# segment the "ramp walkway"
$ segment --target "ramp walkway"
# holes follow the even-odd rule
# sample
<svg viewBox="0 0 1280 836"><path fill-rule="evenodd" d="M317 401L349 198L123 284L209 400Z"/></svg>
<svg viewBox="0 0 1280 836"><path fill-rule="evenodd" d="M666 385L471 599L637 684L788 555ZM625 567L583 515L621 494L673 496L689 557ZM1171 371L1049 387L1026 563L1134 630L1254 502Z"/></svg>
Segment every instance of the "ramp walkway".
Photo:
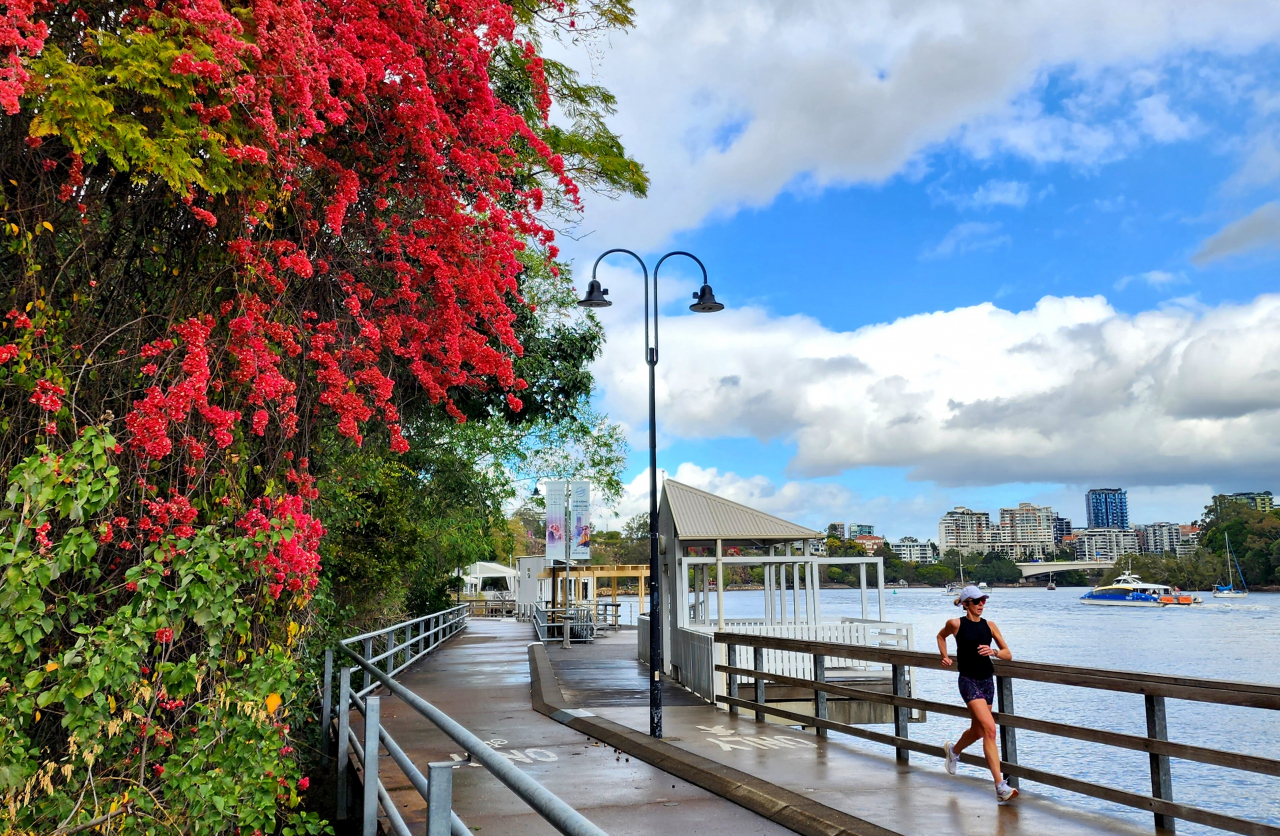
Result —
<svg viewBox="0 0 1280 836"><path fill-rule="evenodd" d="M528 646L534 633L528 623L471 618L465 631L398 676L398 681L457 720L547 788L613 836L696 833L701 836L776 836L789 830L734 803L599 742L533 710L531 703ZM461 763L454 773L453 804L455 812L478 836L519 836L556 833L548 824L481 767ZM415 711L384 692L381 705L382 723L415 764L463 759L456 744ZM381 761L382 779L411 832L425 832L426 811L423 800L389 758ZM672 687L673 702L683 690Z"/></svg>
<svg viewBox="0 0 1280 836"><path fill-rule="evenodd" d="M781 787L818 804L901 834L936 836L1018 836L1151 835L1151 828L1056 802L1026 791L1012 804L996 805L990 780L948 775L935 759L905 766L896 763L891 748L880 754L863 749L853 739L834 734L826 738L796 728L755 720L746 712L736 716L686 696L664 704L664 741L691 754ZM566 704L643 734L648 734L647 667L635 660L635 632L624 631L569 650L548 646L547 655ZM585 719L573 723L583 730Z"/></svg>

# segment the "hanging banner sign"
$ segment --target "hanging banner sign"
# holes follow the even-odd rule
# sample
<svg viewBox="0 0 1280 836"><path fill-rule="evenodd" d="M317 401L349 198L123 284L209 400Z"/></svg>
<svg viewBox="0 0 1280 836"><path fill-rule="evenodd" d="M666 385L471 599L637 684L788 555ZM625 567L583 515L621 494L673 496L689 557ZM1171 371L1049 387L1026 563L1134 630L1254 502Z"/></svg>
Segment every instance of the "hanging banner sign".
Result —
<svg viewBox="0 0 1280 836"><path fill-rule="evenodd" d="M575 563L590 563L591 514L590 487L589 481L571 481L569 485L570 498L569 503L569 517L573 539L571 547L571 557Z"/></svg>
<svg viewBox="0 0 1280 836"><path fill-rule="evenodd" d="M550 481L545 484L546 524L546 557L549 561L558 559L563 563L565 538L566 483L562 481Z"/></svg>

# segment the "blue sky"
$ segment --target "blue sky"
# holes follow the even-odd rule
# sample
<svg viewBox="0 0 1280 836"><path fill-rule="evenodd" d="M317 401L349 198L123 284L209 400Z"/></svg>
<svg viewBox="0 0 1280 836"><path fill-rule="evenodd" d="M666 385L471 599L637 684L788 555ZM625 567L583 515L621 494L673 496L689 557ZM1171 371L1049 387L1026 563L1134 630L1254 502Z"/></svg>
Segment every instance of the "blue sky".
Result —
<svg viewBox="0 0 1280 836"><path fill-rule="evenodd" d="M1243 3L1188 5L1185 20L1138 27L1103 4L1031 4L1019 22L984 16L986 4L959 4L946 24L947 48L979 57L931 66L940 50L912 50L910 42L939 21L907 15L843 36L825 34L860 5L805 4L758 31L710 5L693 4L689 22L665 3L641 8L637 29L584 68L619 93L618 128L654 178L648 201L588 199L578 241L564 242L583 285L593 256L609 246L632 246L652 265L663 251L685 249L701 257L728 312L703 319L684 310L697 273L687 261L665 264L660 467L695 484L815 526L834 520L869 522L890 536L935 537L937 516L956 503L989 510L1023 501L1047 503L1083 523L1083 491L1090 486L1128 486L1134 521L1192 520L1215 490L1280 489L1266 480L1280 462L1280 401L1276 285L1280 213L1271 214L1280 177L1279 9ZM611 343L597 369L601 406L632 432L631 491L617 510L622 516L644 507L645 420L636 281L621 259L602 271L618 305L602 314ZM679 36L699 42L698 59L667 66L660 55L683 53ZM737 33L727 46L705 40L720 29ZM1013 48L1012 32L1038 49Z"/></svg>

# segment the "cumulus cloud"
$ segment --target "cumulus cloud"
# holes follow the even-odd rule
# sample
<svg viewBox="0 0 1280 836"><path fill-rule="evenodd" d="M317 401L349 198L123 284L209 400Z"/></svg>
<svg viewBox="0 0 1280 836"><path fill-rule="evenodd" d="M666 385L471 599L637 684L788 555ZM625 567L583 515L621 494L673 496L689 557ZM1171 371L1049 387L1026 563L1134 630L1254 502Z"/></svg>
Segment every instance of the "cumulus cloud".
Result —
<svg viewBox="0 0 1280 836"><path fill-rule="evenodd" d="M1196 0L1180 4L1174 14L1162 0L1035 0L1011 5L1001 0L940 0L924 3L743 0L730 4L698 0L653 0L640 6L635 31L614 37L587 65L579 52L566 48L565 57L619 96L619 112L613 124L654 178L649 201L588 199L590 227L609 233L625 231L633 245L648 248L711 217L769 204L781 191L883 181L905 171L927 172L920 159L949 143L977 157L1011 153L1036 162L1095 166L1148 143L1178 141L1194 134L1198 125L1161 86L1159 67L1187 56L1240 55L1280 39L1280 14L1271 0ZM1045 94L1050 75L1069 79L1066 101Z"/></svg>
<svg viewBox="0 0 1280 836"><path fill-rule="evenodd" d="M1270 202L1258 208L1248 215L1229 224L1202 243L1190 260L1200 266L1219 260L1262 249L1272 249L1280 247L1280 202Z"/></svg>
<svg viewBox="0 0 1280 836"><path fill-rule="evenodd" d="M930 490L911 497L895 498L884 496L868 497L840 485L806 480L787 480L780 485L763 475L742 475L712 467L704 468L692 462L682 462L672 471L660 471L659 492L664 476L790 521L822 531L833 521L857 521L875 523L878 532L894 539L907 535L925 539L936 539L937 518L959 500L940 491ZM625 520L649 509L649 473L647 467L626 486L622 499L614 510L619 520Z"/></svg>
<svg viewBox="0 0 1280 836"><path fill-rule="evenodd" d="M934 246L923 252L923 258L945 258L966 252L991 250L1012 243L1009 235L999 233L1002 227L1000 223L965 222L955 226Z"/></svg>
<svg viewBox="0 0 1280 836"><path fill-rule="evenodd" d="M658 390L659 423L665 438L751 437L795 445L789 469L794 477L820 477L868 466L907 468L911 478L935 481L944 486L1031 483L1169 485L1272 478L1280 461L1280 295L1263 295L1247 304L1211 308L1173 304L1134 315L1118 312L1103 298L1044 297L1033 309L1013 312L989 304L912 316L848 332L834 331L804 315L775 316L755 307L731 308L713 316L671 316L664 320ZM596 368L609 413L638 427L645 426L647 378L638 350L640 321L611 324L611 340Z"/></svg>

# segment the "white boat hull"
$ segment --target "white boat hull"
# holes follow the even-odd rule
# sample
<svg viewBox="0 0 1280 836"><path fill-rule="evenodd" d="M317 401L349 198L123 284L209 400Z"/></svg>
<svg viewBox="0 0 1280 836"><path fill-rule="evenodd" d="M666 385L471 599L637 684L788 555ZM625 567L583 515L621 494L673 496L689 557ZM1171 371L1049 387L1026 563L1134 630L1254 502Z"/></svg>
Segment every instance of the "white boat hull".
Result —
<svg viewBox="0 0 1280 836"><path fill-rule="evenodd" d="M1214 591L1213 596L1215 598L1245 598L1249 595L1247 591L1236 591L1218 592Z"/></svg>
<svg viewBox="0 0 1280 836"><path fill-rule="evenodd" d="M1118 599L1086 598L1082 597L1080 601L1085 604L1105 606L1146 607L1162 607L1171 605L1157 601L1134 601Z"/></svg>

